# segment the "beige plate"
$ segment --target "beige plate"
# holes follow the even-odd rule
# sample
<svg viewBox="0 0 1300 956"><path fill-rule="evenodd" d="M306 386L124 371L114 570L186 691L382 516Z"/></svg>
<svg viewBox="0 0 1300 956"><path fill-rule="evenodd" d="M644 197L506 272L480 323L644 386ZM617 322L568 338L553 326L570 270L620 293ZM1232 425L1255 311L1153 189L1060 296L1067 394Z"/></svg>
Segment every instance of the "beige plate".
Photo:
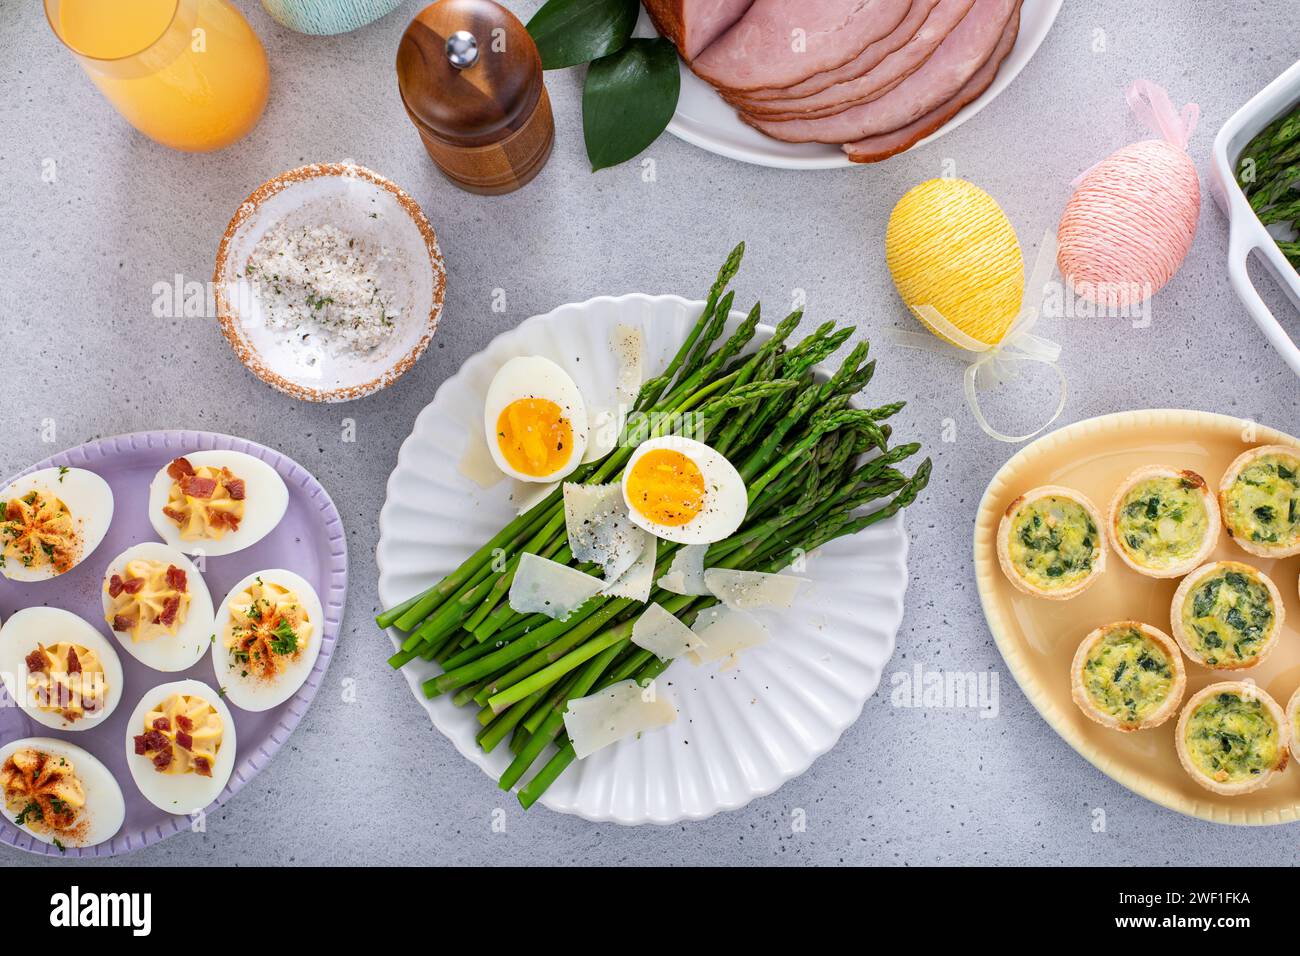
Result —
<svg viewBox="0 0 1300 956"><path fill-rule="evenodd" d="M1047 483L1076 488L1096 501L1107 501L1127 474L1140 465L1164 464L1201 473L1214 488L1233 458L1251 446L1274 443L1300 447L1300 439L1237 418L1194 411L1146 410L1104 416L1069 425L1026 446L997 472L981 501L974 534L974 567L985 615L1005 661L1027 697L1062 738L1099 769L1133 791L1168 808L1216 822L1257 826L1300 820L1300 772L1288 769L1272 785L1239 798L1214 795L1191 780L1179 764L1173 738L1175 722L1125 735L1091 722L1071 701L1069 668L1080 640L1095 627L1116 620L1135 618L1169 632L1171 600L1179 579L1159 580L1142 576L1114 560L1094 586L1072 601L1055 602L1029 597L1013 588L998 568L995 534L1004 509L1024 490ZM1208 561L1231 559L1253 564L1274 579L1288 608L1278 648L1261 667L1234 674L1251 678L1282 703L1300 686L1300 599L1297 595L1300 557L1266 561L1245 554L1224 533ZM1187 661L1187 698L1211 682L1233 678Z"/></svg>

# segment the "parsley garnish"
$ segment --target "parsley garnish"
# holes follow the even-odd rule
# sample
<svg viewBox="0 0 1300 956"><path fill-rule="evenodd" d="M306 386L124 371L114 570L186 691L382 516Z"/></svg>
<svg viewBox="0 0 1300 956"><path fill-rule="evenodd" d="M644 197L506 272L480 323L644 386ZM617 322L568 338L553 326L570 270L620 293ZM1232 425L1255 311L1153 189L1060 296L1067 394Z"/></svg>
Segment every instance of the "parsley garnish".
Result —
<svg viewBox="0 0 1300 956"><path fill-rule="evenodd" d="M293 654L297 649L297 636L287 620L282 619L273 631L276 639L271 642L271 648L274 653L282 655Z"/></svg>
<svg viewBox="0 0 1300 956"><path fill-rule="evenodd" d="M62 483L65 475L69 472L69 468L65 466L59 466L58 471L58 482Z"/></svg>
<svg viewBox="0 0 1300 956"><path fill-rule="evenodd" d="M15 817L15 824L20 827L26 824L28 818L33 816L38 820L44 820L43 813L38 803L33 801L28 803L19 814Z"/></svg>

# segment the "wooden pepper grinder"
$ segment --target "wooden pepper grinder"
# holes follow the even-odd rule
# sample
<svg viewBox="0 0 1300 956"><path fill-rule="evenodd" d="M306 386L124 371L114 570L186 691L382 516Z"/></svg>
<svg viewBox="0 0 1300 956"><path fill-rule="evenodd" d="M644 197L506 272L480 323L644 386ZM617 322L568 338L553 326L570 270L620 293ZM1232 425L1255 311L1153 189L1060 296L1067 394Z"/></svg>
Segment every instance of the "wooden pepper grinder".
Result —
<svg viewBox="0 0 1300 956"><path fill-rule="evenodd" d="M548 160L554 137L553 118L537 47L522 23L510 12L491 0L438 0L419 13L404 32L397 54L396 69L402 100L432 159L452 182L470 192L493 195L514 191L531 180Z"/></svg>

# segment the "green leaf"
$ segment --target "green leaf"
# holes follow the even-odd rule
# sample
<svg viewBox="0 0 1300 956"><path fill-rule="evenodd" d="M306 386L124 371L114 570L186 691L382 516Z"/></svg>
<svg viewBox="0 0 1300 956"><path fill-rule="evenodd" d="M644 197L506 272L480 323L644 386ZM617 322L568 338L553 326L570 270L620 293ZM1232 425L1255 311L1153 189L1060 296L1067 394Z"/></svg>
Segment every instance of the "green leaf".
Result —
<svg viewBox="0 0 1300 956"><path fill-rule="evenodd" d="M639 0L548 0L527 24L527 29L537 45L544 70L559 69L587 62L614 52L623 47L635 27L639 11Z"/></svg>
<svg viewBox="0 0 1300 956"><path fill-rule="evenodd" d="M651 144L663 131L675 112L680 90L677 50L671 42L663 38L631 39L621 50L591 62L585 82L583 96L584 139L593 171L619 164L635 156Z"/></svg>

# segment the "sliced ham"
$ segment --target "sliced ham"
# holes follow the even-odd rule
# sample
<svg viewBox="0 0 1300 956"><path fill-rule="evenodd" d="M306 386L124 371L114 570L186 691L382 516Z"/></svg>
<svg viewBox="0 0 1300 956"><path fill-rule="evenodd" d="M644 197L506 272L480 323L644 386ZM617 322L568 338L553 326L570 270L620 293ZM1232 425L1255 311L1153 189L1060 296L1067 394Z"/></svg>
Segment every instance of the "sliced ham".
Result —
<svg viewBox="0 0 1300 956"><path fill-rule="evenodd" d="M793 85L819 73L838 68L854 58L870 44L890 34L901 23L913 0L801 0L796 4L788 0L755 0L738 22L703 51L691 64L696 73L715 86L731 92Z"/></svg>
<svg viewBox="0 0 1300 956"><path fill-rule="evenodd" d="M766 103L771 100L787 100L811 95L839 83L861 76L911 39L921 27L939 0L913 0L907 13L897 27L886 36L868 45L852 60L838 68L820 73L790 87L749 91L743 94L735 94L735 105Z"/></svg>
<svg viewBox="0 0 1300 956"><path fill-rule="evenodd" d="M922 66L891 90L879 98L826 117L772 122L742 114L741 118L766 134L785 142L815 142L843 144L898 129L915 121L953 98L991 56L1013 14L1018 8L1020 0L976 0L971 9Z"/></svg>
<svg viewBox="0 0 1300 956"><path fill-rule="evenodd" d="M689 62L740 19L755 0L643 0L646 9L659 32L674 43L683 57Z"/></svg>
<svg viewBox="0 0 1300 956"><path fill-rule="evenodd" d="M772 101L744 109L752 115L775 121L819 117L843 111L853 106L877 99L894 88L923 65L972 9L975 0L940 0L916 34L901 48L888 56L873 69L855 79L840 83L813 95L796 99Z"/></svg>
<svg viewBox="0 0 1300 956"><path fill-rule="evenodd" d="M1018 35L1020 14L1018 9L1009 22L993 54L967 82L954 98L909 124L899 129L847 144L842 147L852 161L862 163L877 162L904 151L945 124L965 106L980 96L992 83L1002 63L1013 49Z"/></svg>

